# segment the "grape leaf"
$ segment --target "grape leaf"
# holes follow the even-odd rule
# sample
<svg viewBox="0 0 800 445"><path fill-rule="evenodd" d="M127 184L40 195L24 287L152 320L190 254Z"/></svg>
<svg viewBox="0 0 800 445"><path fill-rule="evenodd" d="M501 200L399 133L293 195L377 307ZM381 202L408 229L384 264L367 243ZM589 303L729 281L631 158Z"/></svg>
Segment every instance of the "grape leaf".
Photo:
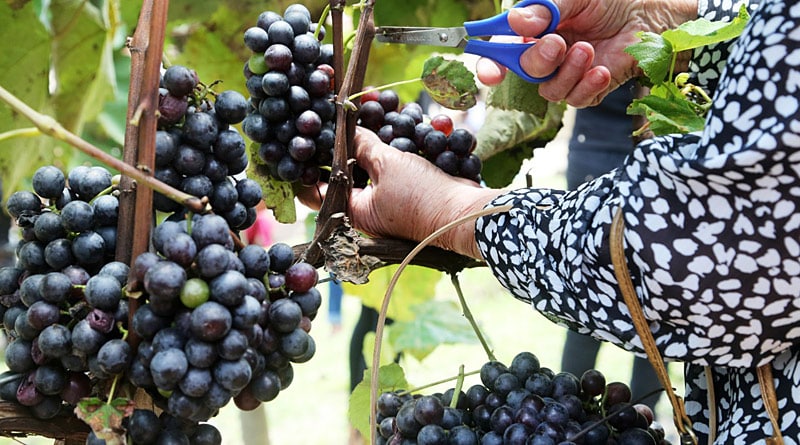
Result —
<svg viewBox="0 0 800 445"><path fill-rule="evenodd" d="M105 440L107 444L125 444L125 430L122 424L123 419L131 415L136 406L134 401L126 398L116 398L107 403L105 401L95 397L82 399L74 409L76 416L85 422L95 433L98 438Z"/></svg>
<svg viewBox="0 0 800 445"><path fill-rule="evenodd" d="M0 55L0 85L33 108L44 113L50 113L52 109L48 100L48 78L50 63L50 38L46 29L37 16L34 2L29 2L15 10L6 2L0 2L0 41L14 43L5 45ZM9 138L0 142L0 178L2 178L3 203L13 191L22 188L22 182L28 177L41 165L52 162L55 142L47 137ZM34 126L27 118L15 112L3 104L0 108L0 134L10 131Z"/></svg>
<svg viewBox="0 0 800 445"><path fill-rule="evenodd" d="M66 129L80 134L84 122L97 116L103 107L105 100L113 96L116 86L113 59L113 42L116 31L116 23L108 19L112 2L106 1L99 2L97 8L93 3L82 0L62 0L51 2L49 14L52 18L53 38L52 67L56 77L57 88L52 99L55 106L55 117Z"/></svg>
<svg viewBox="0 0 800 445"><path fill-rule="evenodd" d="M434 298L436 285L441 280L441 272L420 266L408 266L403 271L397 282L390 299L387 316L397 321L410 320L416 316L411 307ZM345 294L360 297L364 305L380 310L384 296L392 277L398 266L383 267L375 270L369 275L369 282L365 284L355 285L345 282L343 284Z"/></svg>
<svg viewBox="0 0 800 445"><path fill-rule="evenodd" d="M505 110L516 110L541 118L547 113L548 107L548 101L541 97L538 93L538 85L526 81L512 72L508 72L503 81L498 85L491 89L486 102L488 106L494 107Z"/></svg>
<svg viewBox="0 0 800 445"><path fill-rule="evenodd" d="M370 401L371 379L371 372L368 368L365 372L363 380L356 386L350 396L349 400L348 417L352 426L358 430L365 437L370 437L369 421L371 413ZM408 389L410 386L405 377L403 370L399 365L392 363L392 364L380 367L378 377L378 394L385 392Z"/></svg>
<svg viewBox="0 0 800 445"><path fill-rule="evenodd" d="M398 350L411 355L421 361L438 346L444 344L465 343L469 344L477 342L477 338L471 326L463 316L460 308L454 302L444 301L428 301L411 308L416 315L413 319L406 321L399 321L392 324L388 339L394 350Z"/></svg>
<svg viewBox="0 0 800 445"><path fill-rule="evenodd" d="M676 133L684 133L702 130L706 121L697 114L690 102L681 95L674 84L669 83L652 87L650 95L634 100L628 109L628 114L644 115L650 123L648 128L656 135L662 135Z"/></svg>
<svg viewBox="0 0 800 445"><path fill-rule="evenodd" d="M297 219L294 199L295 194L290 183L273 178L269 173L269 169L263 162L258 155L260 144L256 143L251 143L248 147L249 162L247 169L247 176L260 184L262 188L263 201L266 207L272 209L275 217L278 222L287 224L294 223Z"/></svg>
<svg viewBox="0 0 800 445"><path fill-rule="evenodd" d="M730 22L718 21L711 21L702 18L681 24L677 29L667 30L662 33L662 37L670 43L676 53L677 52L714 44L736 38L742 33L750 17L746 4L743 3L740 7L737 17L733 18Z"/></svg>
<svg viewBox="0 0 800 445"><path fill-rule="evenodd" d="M474 106L477 102L476 98L478 91L474 75L460 60L448 60L441 56L434 56L426 61L423 68L422 80L426 90L434 101L447 108L457 110L465 110Z"/></svg>
<svg viewBox="0 0 800 445"><path fill-rule="evenodd" d="M673 60L673 49L671 43L660 35L652 32L640 32L636 35L642 40L625 48L625 52L631 55L638 61L638 65L653 84L665 81L669 73Z"/></svg>
<svg viewBox="0 0 800 445"><path fill-rule="evenodd" d="M475 154L484 161L482 176L487 185L494 187L504 187L510 183L519 170L522 161L530 157L534 148L541 147L554 138L562 124L562 117L567 105L563 103L548 103L547 112L543 119L531 114L513 110L504 110L493 107L487 108L485 123L476 133L477 143Z"/></svg>

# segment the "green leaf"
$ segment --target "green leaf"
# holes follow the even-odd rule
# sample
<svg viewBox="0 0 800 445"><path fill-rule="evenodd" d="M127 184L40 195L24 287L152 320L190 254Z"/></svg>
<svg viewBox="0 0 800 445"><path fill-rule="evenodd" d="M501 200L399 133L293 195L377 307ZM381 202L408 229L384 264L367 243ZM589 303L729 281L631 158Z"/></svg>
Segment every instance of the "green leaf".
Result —
<svg viewBox="0 0 800 445"><path fill-rule="evenodd" d="M463 316L460 307L453 302L445 301L429 301L415 306L411 309L416 315L412 320L393 322L388 338L394 350L402 351L410 354L421 361L438 346L444 344L469 343L475 343L477 338L471 326Z"/></svg>
<svg viewBox="0 0 800 445"><path fill-rule="evenodd" d="M248 153L250 161L247 168L247 176L260 184L262 188L263 200L266 207L272 209L275 217L278 222L288 224L296 222L297 216L295 204L294 200L295 194L290 183L273 178L270 174L268 168L260 159L258 155L259 143L251 143L248 147Z"/></svg>
<svg viewBox="0 0 800 445"><path fill-rule="evenodd" d="M370 430L369 426L371 409L370 404L371 376L371 372L368 368L364 374L364 378L354 389L350 396L348 412L348 418L352 426L356 428L365 437L370 437ZM384 392L387 392L406 389L410 386L406 379L402 368L398 365L393 363L379 368L378 381L377 389L379 395Z"/></svg>
<svg viewBox="0 0 800 445"><path fill-rule="evenodd" d="M522 162L530 157L534 148L541 147L553 139L562 125L562 117L567 105L563 103L548 103L548 108L544 118L513 110L504 110L493 107L487 108L485 123L476 133L477 143L475 154L484 161L482 176L489 187L503 187L508 185L519 170Z"/></svg>
<svg viewBox="0 0 800 445"><path fill-rule="evenodd" d="M456 60L448 60L439 55L426 60L423 68L422 81L431 98L444 107L456 110L466 110L475 105L477 101L476 96L478 91L473 72L467 69L463 62Z"/></svg>
<svg viewBox="0 0 800 445"><path fill-rule="evenodd" d="M654 83L664 82L670 72L673 60L673 49L671 43L666 39L658 34L650 32L640 32L636 35L642 40L625 48L625 52L631 55L638 61L638 65L653 84Z"/></svg>
<svg viewBox="0 0 800 445"><path fill-rule="evenodd" d="M130 416L133 412L136 406L134 401L126 398L117 398L108 403L96 397L82 399L74 409L76 416L84 421L94 431L98 438L105 440L107 444L125 444L125 430L122 424L123 419Z"/></svg>
<svg viewBox="0 0 800 445"><path fill-rule="evenodd" d="M28 2L20 8L14 9L6 2L0 2L0 41L14 43L5 45L0 54L0 85L33 108L44 113L52 112L48 100L48 80L50 64L50 37L45 27L38 18L35 8L35 2ZM3 201L13 192L22 188L22 182L33 173L37 167L54 161L53 151L56 143L44 136L10 139L0 142L0 179L2 177ZM31 122L4 104L0 104L0 134L11 130L34 127Z"/></svg>
<svg viewBox="0 0 800 445"><path fill-rule="evenodd" d="M662 37L672 45L674 52L679 52L700 47L714 44L736 38L741 35L750 17L745 3L740 6L738 16L729 22L717 21L711 21L702 18L681 24L677 29L664 31Z"/></svg>
<svg viewBox="0 0 800 445"><path fill-rule="evenodd" d="M53 43L52 63L56 76L56 88L53 99L56 111L55 117L66 129L79 134L85 122L97 116L108 98L113 96L115 88L115 79L113 59L113 43L116 30L115 26L109 23L109 11L112 2L102 1L99 8L83 0L57 0L50 3L50 12L54 36Z"/></svg>
<svg viewBox="0 0 800 445"><path fill-rule="evenodd" d="M436 285L440 281L442 273L433 269L417 266L408 266L402 272L391 295L387 315L396 321L412 320L416 315L411 308L415 305L423 303L434 298ZM353 285L347 282L343 283L345 293L361 298L364 305L380 310L384 296L392 277L398 266L381 267L370 274L368 283L359 285Z"/></svg>
<svg viewBox="0 0 800 445"><path fill-rule="evenodd" d="M498 85L491 89L486 102L488 106L504 110L516 110L541 118L547 113L549 102L543 98L538 93L538 85L526 81L512 72L508 72L503 81Z"/></svg>
<svg viewBox="0 0 800 445"><path fill-rule="evenodd" d="M650 123L649 129L656 135L662 135L676 133L685 133L702 130L706 121L696 113L695 109L688 100L684 98L672 83L658 86L652 88L651 93L643 98L634 100L628 109L628 114L644 115Z"/></svg>

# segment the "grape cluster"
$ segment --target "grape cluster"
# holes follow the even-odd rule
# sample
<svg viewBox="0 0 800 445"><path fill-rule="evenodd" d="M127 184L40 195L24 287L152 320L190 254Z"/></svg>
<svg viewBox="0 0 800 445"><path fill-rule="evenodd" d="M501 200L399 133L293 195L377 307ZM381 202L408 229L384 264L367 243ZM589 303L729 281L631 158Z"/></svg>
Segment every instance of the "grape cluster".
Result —
<svg viewBox="0 0 800 445"><path fill-rule="evenodd" d="M392 90L377 91L367 89L367 93L362 96L358 116L360 125L377 133L383 142L402 151L417 154L424 157L448 174L468 179L479 183L482 166L481 160L473 152L477 143L474 135L465 128L454 129L453 119L443 113L427 118L420 105L413 102L407 103L401 109L398 94Z"/></svg>
<svg viewBox="0 0 800 445"><path fill-rule="evenodd" d="M293 364L307 362L317 350L310 334L311 322L321 304L321 296L315 287L318 277L316 269L306 262L295 262L292 248L286 244L276 243L268 249L255 245L247 245L236 253L228 224L220 215L194 216L189 227L186 221L165 221L154 229L152 241L157 253L144 253L136 258L132 267L132 277L143 284L142 304L133 316L131 327L142 339L130 365L128 376L132 384L146 389L167 412L177 418L194 422L207 420L232 399L240 409L251 410L275 398L293 379Z"/></svg>
<svg viewBox="0 0 800 445"><path fill-rule="evenodd" d="M0 309L3 319L3 328L10 341L5 353L6 372L0 386L0 398L29 407L34 416L45 419L57 416L67 405L75 405L80 399L90 394L92 386L88 372L98 379L119 372L112 356L120 344L121 332L117 327L127 323L128 303L122 292L127 280L128 266L114 261L119 201L112 176L104 167L75 167L67 176L55 166L43 166L33 174L33 191L18 191L11 195L5 208L20 227L22 235L16 250L17 265L0 269Z"/></svg>
<svg viewBox="0 0 800 445"><path fill-rule="evenodd" d="M498 361L487 362L480 369L481 382L457 393L454 388L432 395L413 396L405 392L384 392L377 401L378 419L378 444L499 445L508 444L531 445L607 445L662 445L666 443L664 428L653 419L653 411L645 405L631 402L631 392L626 384L619 382L606 383L605 377L598 370L588 370L580 379L570 373L555 373L549 369L541 366L536 356L528 352L523 352L514 357L509 367Z"/></svg>
<svg viewBox="0 0 800 445"><path fill-rule="evenodd" d="M156 134L155 177L165 183L188 194L202 198L207 197L214 212L223 216L234 230L242 230L252 225L256 218L255 206L262 200L262 189L258 183L243 176L248 164L248 157L244 138L232 125L240 123L246 116L249 106L244 96L234 90L227 90L215 95L214 103L204 98L195 72L178 64L164 70L161 81L159 111L159 129ZM154 196L154 208L159 211L180 214L183 210L182 205L157 192Z"/></svg>
<svg viewBox="0 0 800 445"><path fill-rule="evenodd" d="M333 46L321 43L325 36L324 27L312 21L310 11L304 5L294 4L286 8L283 15L273 11L265 11L259 15L256 25L247 29L244 34L244 43L253 53L244 67L247 89L250 95L251 110L244 120L242 126L244 132L250 139L259 144L257 160L267 167L272 177L289 182L301 182L309 185L317 182L321 165L331 165L336 108L333 101Z"/></svg>

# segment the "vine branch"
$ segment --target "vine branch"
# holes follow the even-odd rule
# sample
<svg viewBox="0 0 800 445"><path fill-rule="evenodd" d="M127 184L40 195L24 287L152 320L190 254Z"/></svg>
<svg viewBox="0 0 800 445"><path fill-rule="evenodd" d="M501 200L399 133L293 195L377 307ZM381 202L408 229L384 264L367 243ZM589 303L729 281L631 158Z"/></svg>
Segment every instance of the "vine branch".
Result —
<svg viewBox="0 0 800 445"><path fill-rule="evenodd" d="M124 163L66 129L52 117L38 112L29 106L0 85L0 100L6 103L15 111L29 119L41 133L71 145L89 156L119 171L123 174L130 176L145 185L198 212L206 211L207 204L198 198L176 189L144 173L135 167Z"/></svg>

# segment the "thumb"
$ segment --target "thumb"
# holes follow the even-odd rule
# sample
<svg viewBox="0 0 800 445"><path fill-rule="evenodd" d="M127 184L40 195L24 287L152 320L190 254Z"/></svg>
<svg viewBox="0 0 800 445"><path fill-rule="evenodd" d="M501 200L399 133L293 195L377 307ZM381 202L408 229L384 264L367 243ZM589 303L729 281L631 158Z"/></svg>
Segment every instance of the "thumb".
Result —
<svg viewBox="0 0 800 445"><path fill-rule="evenodd" d="M510 26L519 36L526 37L536 37L544 33L550 25L553 19L551 12L547 7L540 5L532 5L524 7L516 7L509 10L507 19Z"/></svg>

